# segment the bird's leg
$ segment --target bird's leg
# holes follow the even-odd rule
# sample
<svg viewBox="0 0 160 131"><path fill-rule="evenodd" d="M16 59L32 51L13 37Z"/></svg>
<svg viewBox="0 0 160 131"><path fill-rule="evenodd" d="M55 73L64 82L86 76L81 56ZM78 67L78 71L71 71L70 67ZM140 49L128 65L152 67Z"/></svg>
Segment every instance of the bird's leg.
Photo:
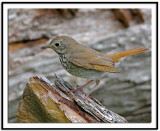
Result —
<svg viewBox="0 0 160 131"><path fill-rule="evenodd" d="M86 98L89 97L89 96L98 85L99 85L100 81L101 80L97 80L95 81L96 83L94 86L87 95Z"/></svg>
<svg viewBox="0 0 160 131"><path fill-rule="evenodd" d="M95 80L91 80L87 82L87 83L80 87L77 86L77 89L72 89L74 90L67 91L67 93L71 92L82 91L82 89L88 85L89 84L93 82Z"/></svg>
<svg viewBox="0 0 160 131"><path fill-rule="evenodd" d="M93 82L95 80L90 80L80 88L82 88L82 89Z"/></svg>
<svg viewBox="0 0 160 131"><path fill-rule="evenodd" d="M86 100L96 87L99 85L100 81L101 80L97 80L95 81L96 83L92 89L90 91L85 97L86 98L75 97L77 96L73 97L72 98L72 99L76 98L84 100ZM89 84L93 82L93 80L89 80L91 81L88 81L85 85L80 88L82 88Z"/></svg>

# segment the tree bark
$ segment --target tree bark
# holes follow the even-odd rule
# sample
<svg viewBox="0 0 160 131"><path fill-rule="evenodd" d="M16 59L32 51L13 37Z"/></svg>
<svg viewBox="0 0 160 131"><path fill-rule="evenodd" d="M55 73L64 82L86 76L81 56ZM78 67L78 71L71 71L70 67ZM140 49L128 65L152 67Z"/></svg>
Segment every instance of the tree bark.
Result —
<svg viewBox="0 0 160 131"><path fill-rule="evenodd" d="M56 74L56 81L52 84L46 77L42 76L37 76L31 77L28 83L27 84L22 96L22 98L20 102L17 114L17 121L20 122L48 122L59 123L57 122L65 123L69 122L100 123L127 123L126 119L119 115L111 111L105 107L97 100L91 97L86 97L86 95L83 91L77 90L76 91L77 88L71 85L58 76Z"/></svg>

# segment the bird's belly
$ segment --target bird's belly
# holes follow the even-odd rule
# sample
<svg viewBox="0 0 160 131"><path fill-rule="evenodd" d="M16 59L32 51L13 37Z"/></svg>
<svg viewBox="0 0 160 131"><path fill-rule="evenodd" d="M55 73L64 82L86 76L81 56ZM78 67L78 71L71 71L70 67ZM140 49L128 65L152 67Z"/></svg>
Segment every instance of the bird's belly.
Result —
<svg viewBox="0 0 160 131"><path fill-rule="evenodd" d="M89 79L95 80L99 79L99 78L104 72L94 70L90 69L82 68L84 67L76 66L76 65L71 63L71 62L66 61L62 61L62 59L60 59L60 61L64 69L72 75L78 77Z"/></svg>

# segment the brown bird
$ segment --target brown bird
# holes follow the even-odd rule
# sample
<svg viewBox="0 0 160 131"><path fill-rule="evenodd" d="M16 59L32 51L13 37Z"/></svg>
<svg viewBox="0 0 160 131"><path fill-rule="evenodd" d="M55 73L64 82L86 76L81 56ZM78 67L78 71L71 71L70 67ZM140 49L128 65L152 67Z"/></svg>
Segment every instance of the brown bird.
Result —
<svg viewBox="0 0 160 131"><path fill-rule="evenodd" d="M122 57L124 57L135 54L140 53L146 50L148 50L148 48L144 47L142 47L130 50L117 53L109 54L104 54L99 52L84 45L80 44L74 39L70 37L66 36L58 36L51 41L49 45L46 45L41 48L50 48L54 50L59 56L60 61L65 70L67 71L74 76L75 76L83 78L90 79L83 87L84 87L94 81L96 81L96 84L93 89L98 86L100 77L106 72L116 73L120 72L115 68L115 63L119 62ZM93 91L92 89L88 95Z"/></svg>

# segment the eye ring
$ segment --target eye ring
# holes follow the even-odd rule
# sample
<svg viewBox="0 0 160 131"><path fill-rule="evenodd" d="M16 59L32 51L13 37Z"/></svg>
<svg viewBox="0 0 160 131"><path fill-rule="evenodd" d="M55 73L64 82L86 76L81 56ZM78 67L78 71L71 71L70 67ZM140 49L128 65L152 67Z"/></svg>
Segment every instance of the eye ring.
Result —
<svg viewBox="0 0 160 131"><path fill-rule="evenodd" d="M55 44L55 46L59 47L57 46L61 45L57 42Z"/></svg>

